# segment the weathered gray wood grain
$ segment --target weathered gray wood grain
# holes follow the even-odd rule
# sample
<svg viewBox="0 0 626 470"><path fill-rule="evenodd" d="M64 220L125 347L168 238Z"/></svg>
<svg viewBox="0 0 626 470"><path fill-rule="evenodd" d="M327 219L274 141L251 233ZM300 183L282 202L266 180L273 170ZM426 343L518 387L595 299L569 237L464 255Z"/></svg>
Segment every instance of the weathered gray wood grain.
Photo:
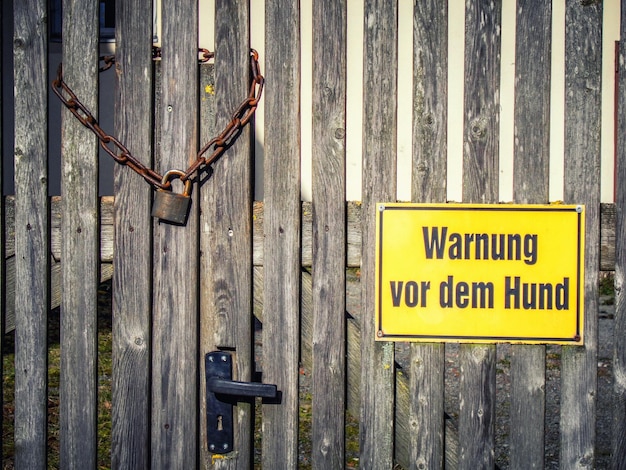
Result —
<svg viewBox="0 0 626 470"><path fill-rule="evenodd" d="M114 250L116 255L113 261L115 275L113 279L113 337L112 354L113 358L112 439L111 463L113 468L148 468L150 461L150 394L151 292L152 220L150 216L151 188L143 179L126 167L116 165L114 171ZM152 100L153 96L152 25L152 2L148 0L118 1L116 15L116 61L115 68L118 79L115 120L115 134L134 155L148 167L152 167L152 121L145 117L153 115Z"/></svg>
<svg viewBox="0 0 626 470"><path fill-rule="evenodd" d="M600 246L601 254L600 271L613 271L615 260L614 246L615 242L615 203L602 203L601 208L601 241ZM359 201L351 201L347 203L347 267L361 267L361 250L362 232L361 228L362 206ZM302 202L301 210L302 226L301 259L302 266L312 266L312 244L311 240L312 226L312 215L311 202ZM253 247L253 261L255 266L262 266L264 262L263 235L264 207L262 202L256 201L253 206L253 226L254 230ZM103 248L107 245L105 237L102 252L103 260L110 259L111 254L110 250ZM108 233L107 227L103 225L103 238ZM53 237L55 236L53 223Z"/></svg>
<svg viewBox="0 0 626 470"><path fill-rule="evenodd" d="M585 204L585 298L584 347L564 347L562 352L561 393L561 450L560 455L562 468L593 468L595 456L595 421L597 382L597 328L598 294L600 183L601 60L602 42L602 1L566 1L565 59L565 146L564 199L566 203Z"/></svg>
<svg viewBox="0 0 626 470"><path fill-rule="evenodd" d="M15 465L19 468L45 469L46 464L47 430L47 347L46 343L49 271L48 243L49 239L47 183L47 100L48 91L47 76L47 29L44 20L47 9L46 1L32 2L18 2L14 4L14 38L13 42L15 127L14 147L15 161L15 232L17 236L15 246L15 266L16 284L21 287L15 291L16 322L15 345Z"/></svg>
<svg viewBox="0 0 626 470"><path fill-rule="evenodd" d="M616 179L618 183L616 187L615 237L615 320L614 333L616 338L626 338L626 205L626 140L626 93L623 92L626 88L626 49L622 38L626 38L626 2L621 2L620 45L619 49L618 76L618 88L622 91L618 96L617 107L617 140ZM614 381L614 404L612 428L612 454L611 464L614 469L620 468L626 460L626 342L620 341L615 343L613 355Z"/></svg>
<svg viewBox="0 0 626 470"><path fill-rule="evenodd" d="M621 2L620 45L619 49L618 76L618 86L622 93L618 94L617 109L617 142L616 177L617 184L616 189L615 238L615 328L614 333L616 338L626 338L626 262L626 184L626 141L626 93L623 92L626 88L626 49L622 38L626 38L626 2ZM618 469L626 460L626 341L615 342L613 357L614 379L614 400L611 468Z"/></svg>
<svg viewBox="0 0 626 470"><path fill-rule="evenodd" d="M448 65L448 7L446 2L414 0L413 33L414 54L413 59L413 154L412 177L412 202L445 202L447 181L447 132L448 118L447 113L448 87L447 83Z"/></svg>
<svg viewBox="0 0 626 470"><path fill-rule="evenodd" d="M208 180L200 189L200 251L204 254L200 258L200 343L199 360L202 366L203 355L217 349L215 331L221 320L228 320L231 316L219 315L214 307L219 304L215 301L213 274L217 274L220 268L219 264L212 268L215 263L215 254L223 250L215 249L215 244L225 237L218 237L221 230L211 230L212 226L219 222L214 213L215 203L220 197L220 189L214 178ZM200 76L200 141L204 142L214 134L216 126L215 117L216 108L215 87L215 72L213 64L201 67ZM210 468L211 462L207 441L206 402L206 384L205 375L200 371L200 423L199 443L200 455L200 467L204 469Z"/></svg>
<svg viewBox="0 0 626 470"><path fill-rule="evenodd" d="M345 199L346 177L346 149L345 145L346 107L347 1L328 2L318 0L313 2L313 43L317 45L313 65L313 139L312 154L313 244L313 324L312 454L313 467L318 469L343 468L345 461L345 368L346 302L345 298L346 232L346 210Z"/></svg>
<svg viewBox="0 0 626 470"><path fill-rule="evenodd" d="M62 266L62 286L61 341L64 346L61 351L60 421L61 463L64 468L94 468L96 464L97 444L97 295L99 259L98 244L98 203L97 184L98 178L97 141L94 135L80 123L65 109L62 114L62 168L61 183L62 197L61 257L67 261ZM63 22L73 26L63 30L64 78L86 107L97 117L98 77L98 11L97 4L68 0L63 2Z"/></svg>
<svg viewBox="0 0 626 470"><path fill-rule="evenodd" d="M513 196L515 203L547 204L549 198L550 87L551 71L551 3L538 0L517 0L515 102L514 130L515 134ZM511 419L510 456L512 468L544 468L545 390L545 345L514 345L511 350Z"/></svg>
<svg viewBox="0 0 626 470"><path fill-rule="evenodd" d="M264 174L265 206L264 234L265 240L265 291L263 345L264 381L277 384L282 396L280 405L269 404L263 405L263 418L264 436L262 450L264 466L297 467L298 445L298 380L300 273L300 37L300 19L299 2L286 0L267 3L265 23L266 41L265 75L268 86L265 93L265 151Z"/></svg>
<svg viewBox="0 0 626 470"><path fill-rule="evenodd" d="M601 208L601 256L600 271L614 271L615 258L615 203L602 203ZM103 270L113 261L113 196L105 196L100 199L100 261ZM360 267L361 233L361 206L359 202L347 202L346 206L347 216L347 267ZM312 228L312 211L310 202L303 202L301 206L302 234L301 261L302 267L310 267L312 262L311 240ZM263 214L264 206L262 202L254 202L253 207L253 264L260 267L263 263ZM60 264L60 251L53 248L60 245L60 209L61 197L50 197L51 222L50 229L52 241L52 262ZM6 263L13 263L14 253L14 195L5 198L6 226ZM7 273L7 303L5 312L6 318L5 332L13 331L14 327L14 282ZM54 308L60 306L60 290L52 288L50 307ZM109 279L112 275L105 270L101 274L101 280ZM54 271L51 275L53 287L56 283Z"/></svg>
<svg viewBox="0 0 626 470"><path fill-rule="evenodd" d="M156 222L154 227L152 355L152 401L151 468L195 468L197 464L198 398L198 211L196 194L185 226ZM162 11L162 37L164 46L161 63L162 84L160 100L161 106L155 110L160 118L160 157L157 170L162 173L172 169L186 169L197 157L197 139L198 67L197 63L198 5L194 0L181 0L167 5Z"/></svg>
<svg viewBox="0 0 626 470"><path fill-rule="evenodd" d="M346 347L347 383L345 411L355 418L359 415L361 370L360 344L361 340L359 307L347 301L346 322ZM404 468L409 468L411 460L409 443L414 432L409 420L409 404L412 398L409 389L409 379L403 371L397 368L395 384L396 391L395 422L395 459ZM310 372L313 367L313 308L312 304L313 290L313 281L309 270L303 270L301 278L301 360L303 371ZM446 420L445 441L445 468L453 470L458 467L458 432L450 420ZM254 312L258 320L263 324L264 282L263 267L254 267ZM359 277L353 272L346 276L346 298L359 298L361 289Z"/></svg>
<svg viewBox="0 0 626 470"><path fill-rule="evenodd" d="M360 201L344 202L346 204L347 232L346 248L347 252L346 258L347 266L354 267L359 267L361 263L361 213L362 209ZM312 212L312 203L306 201L301 203L301 262L302 266L312 266L312 227L313 223ZM264 254L264 240L263 236L264 214L265 208L263 202L258 201L253 204L253 227L254 231L253 246L253 262L255 266L263 266L265 257Z"/></svg>
<svg viewBox="0 0 626 470"><path fill-rule="evenodd" d="M362 153L362 188L363 200L362 267L361 271L362 293L361 338L361 372L360 461L371 468L391 468L393 464L394 394L394 344L390 342L376 342L374 321L375 243L375 218L376 202L396 201L396 149L397 107L395 99L389 99L397 95L397 36L398 8L396 0L366 0L364 8L363 132Z"/></svg>
<svg viewBox="0 0 626 470"><path fill-rule="evenodd" d="M549 201L550 100L551 66L551 4L538 0L517 0L516 18L515 91L514 122L514 170L513 187L515 203L545 204Z"/></svg>
<svg viewBox="0 0 626 470"><path fill-rule="evenodd" d="M500 53L501 1L487 2L476 0L467 0L465 24L465 61L463 181L463 202L494 203L498 201L498 168ZM495 369L496 349L494 345L467 345L460 345L460 365L461 369L459 427L460 447L459 468L492 468L494 464L495 428Z"/></svg>
<svg viewBox="0 0 626 470"><path fill-rule="evenodd" d="M251 201L252 193L251 130L249 126L244 129L236 142L216 163L201 190L201 249L203 253L201 260L201 358L205 353L222 348L232 351L236 380L249 381L254 368L252 356L252 245ZM216 58L214 82L213 77L203 73L201 87L214 84L215 96L209 94L203 97L201 143L205 142L222 130L241 101L248 94L250 74L249 52L250 40L247 27L250 13L247 3L242 1L231 2L217 1L216 6ZM241 401L234 409L235 447L225 460L211 460L206 440L200 442L202 468L249 468L253 457L252 446L253 409L249 402ZM206 432L205 413L201 413L202 440ZM204 397L204 384L200 395ZM201 409L205 406L203 397Z"/></svg>
<svg viewBox="0 0 626 470"><path fill-rule="evenodd" d="M6 214L4 206L4 196L0 200L0 297L0 304L5 306L7 302L7 275L5 263L2 261L6 259L5 251L6 243ZM0 34L0 89L3 89L4 66L3 63L3 35ZM3 333L6 329L6 315L0 315L0 350L3 350L4 338ZM0 92L0 129L3 129L3 99ZM3 141L3 132L0 131L0 160L4 162ZM0 194L4 194L4 187L2 183L3 172L0 167ZM0 384L0 404L4 409L3 390L3 384ZM0 24L3 24L4 10L0 4ZM3 448L3 439L0 435L0 448ZM0 374L3 374L3 364L0 364ZM0 426L3 420L0 418Z"/></svg>
<svg viewBox="0 0 626 470"><path fill-rule="evenodd" d="M448 21L448 2L430 1L414 1L413 42L414 46L413 65L413 139L412 202L446 202L447 127ZM411 344L411 355L408 393L410 400L408 419L409 427L409 468L444 468L444 388L444 344ZM395 412L399 422L402 414ZM400 389L396 389L396 396L400 397Z"/></svg>
<svg viewBox="0 0 626 470"><path fill-rule="evenodd" d="M600 249L600 271L613 271L615 262L615 229L616 207L614 203L601 203L600 224L601 236ZM361 263L361 217L362 209L360 201L351 201L346 203L347 219L347 267L359 267ZM100 208L100 260L104 263L112 263L113 255L113 196L101 197ZM312 211L310 202L301 202L301 227L302 232L301 253L301 266L312 266ZM253 262L255 266L262 266L264 261L263 234L264 212L264 206L263 202L258 201L253 203ZM60 262L61 256L60 250L61 238L60 233L61 225L60 210L61 198L56 196L50 199L51 215L50 233L51 239L51 252L54 259ZM6 258L11 257L14 253L14 197L9 195L6 199Z"/></svg>
<svg viewBox="0 0 626 470"><path fill-rule="evenodd" d="M617 242L616 231L616 204L610 203L601 203L600 208L600 271L614 271L616 260L616 246ZM616 181L620 181L618 177Z"/></svg>

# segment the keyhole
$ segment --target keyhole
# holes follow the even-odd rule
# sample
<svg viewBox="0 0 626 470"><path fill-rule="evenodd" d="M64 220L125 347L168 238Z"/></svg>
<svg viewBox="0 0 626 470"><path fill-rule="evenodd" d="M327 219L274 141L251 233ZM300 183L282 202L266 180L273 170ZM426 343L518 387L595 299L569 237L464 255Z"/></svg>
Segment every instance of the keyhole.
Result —
<svg viewBox="0 0 626 470"><path fill-rule="evenodd" d="M223 418L220 414L217 418L217 431L223 431Z"/></svg>

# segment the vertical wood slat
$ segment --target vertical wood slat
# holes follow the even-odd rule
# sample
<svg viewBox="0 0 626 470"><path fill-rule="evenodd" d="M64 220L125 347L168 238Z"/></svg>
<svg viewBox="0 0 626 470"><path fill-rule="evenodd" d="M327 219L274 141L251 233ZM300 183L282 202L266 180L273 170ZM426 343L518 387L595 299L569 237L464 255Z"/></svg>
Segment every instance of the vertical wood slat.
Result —
<svg viewBox="0 0 626 470"><path fill-rule="evenodd" d="M94 135L80 124L66 109L62 112L62 171L61 180L63 220L61 256L64 261L62 265L61 356L60 415L61 465L65 468L92 468L96 466L97 440L97 287L99 282L98 179L97 141ZM72 0L63 0L63 23L72 26L63 30L63 70L65 80L85 105L97 116L98 78L98 3Z"/></svg>
<svg viewBox="0 0 626 470"><path fill-rule="evenodd" d="M477 0L467 0L465 26L465 90L463 180L463 202L493 203L498 201L498 160L499 104L498 100L500 76L500 36L502 4L500 0L488 3ZM496 345L481 345L463 344L458 351L461 370L460 391L459 433L460 446L459 468L492 468L494 464L495 424L495 373Z"/></svg>
<svg viewBox="0 0 626 470"><path fill-rule="evenodd" d="M263 406L263 435L262 451L264 467L295 468L298 462L298 381L299 338L300 266L300 29L299 1L284 0L266 3L265 33L267 38L265 67L267 88L265 94L265 160L264 164L265 220L264 229L265 241L263 337L263 376L265 382L276 384L282 393L281 404L267 404Z"/></svg>
<svg viewBox="0 0 626 470"><path fill-rule="evenodd" d="M200 250L203 254L200 258L200 340L199 350L200 376L200 431L199 436L200 468L209 468L211 464L207 443L206 402L206 381L202 369L204 354L216 349L214 334L215 329L219 330L220 316L216 314L215 306L219 304L212 293L213 286L211 274L215 272L211 266L214 253L219 253L214 235L218 230L211 231L210 227L216 223L213 210L215 198L219 196L219 191L212 188L216 178L211 178L202 187L200 193ZM214 134L216 109L215 88L215 71L213 63L200 68L200 143L205 142Z"/></svg>
<svg viewBox="0 0 626 470"><path fill-rule="evenodd" d="M6 215L3 179L3 172L0 165L0 307L3 311L0 315L0 351L3 351L4 338L4 334L7 330L7 317L8 293L7 287L8 274L6 268L6 260L7 256L6 243L7 218ZM3 53L3 35L0 33L0 161L4 161L3 142L3 101L2 96L4 72ZM3 384L0 382L0 407L4 408L4 399ZM0 5L0 25L3 25L4 15L4 10L3 5ZM3 361L0 361L0 376L4 374ZM0 435L0 449L3 449L3 437ZM0 426L3 426L3 417L0 417ZM3 456L2 451L0 453L0 460Z"/></svg>
<svg viewBox="0 0 626 470"><path fill-rule="evenodd" d="M201 259L201 338L200 359L202 364L206 353L219 349L229 350L233 355L233 372L235 380L250 381L253 370L252 340L252 192L251 125L245 127L235 143L213 166L213 172L202 187L201 248L203 255ZM250 13L248 1L222 1L215 3L216 31L215 98L208 96L202 99L215 99L208 117L214 117L214 124L203 130L202 145L214 132L220 132L231 118L233 112L248 92L250 84L250 42L248 26ZM234 451L225 459L212 461L206 441L200 442L201 459L206 469L212 462L214 468L250 468L253 456L252 447L253 408L250 402L239 401L233 409L235 430ZM206 414L200 416L203 439L206 434ZM205 383L201 381L202 410L204 409ZM203 88L211 83L202 82Z"/></svg>
<svg viewBox="0 0 626 470"><path fill-rule="evenodd" d="M198 334L198 231L197 197L193 203L185 226L178 226L155 221L154 234L152 380L152 427L151 462L152 468L195 468L197 462ZM161 173L173 169L184 169L197 158L197 72L198 4L193 0L170 2L162 11L163 52L161 61L162 81L161 109L156 111L162 117L160 168Z"/></svg>
<svg viewBox="0 0 626 470"><path fill-rule="evenodd" d="M398 7L396 0L366 0L364 10L364 83L362 163L363 219L361 281L362 285L361 342L361 378L360 461L372 468L393 468L394 396L395 368L394 342L375 342L374 313L374 279L375 215L376 203L396 201L396 132L397 124L396 101L388 98L397 96L397 41Z"/></svg>
<svg viewBox="0 0 626 470"><path fill-rule="evenodd" d="M312 156L313 182L312 193L313 215L313 341L312 446L313 467L321 469L342 468L345 463L345 411L346 363L345 359L346 317L346 210L345 199L346 177L345 129L346 123L346 87L347 1L324 2L316 0L313 4L313 44L317 44L313 67L313 141Z"/></svg>
<svg viewBox="0 0 626 470"><path fill-rule="evenodd" d="M413 72L414 76L413 85L413 139L412 198L413 202L446 202L447 125L448 21L448 2L432 1L414 1L413 30ZM411 347L411 359L409 375L409 393L410 397L409 424L415 426L410 438L410 468L444 468L444 367L445 351L444 344L427 344L413 343Z"/></svg>
<svg viewBox="0 0 626 470"><path fill-rule="evenodd" d="M626 136L626 46L626 0L622 0L620 18L620 40L618 68L618 91L617 114L618 118L616 133L617 141L616 176L616 212L615 235L615 321L614 338L626 338L626 211ZM626 460L626 403L626 341L615 341L613 359L614 381L614 403L612 427L612 449L611 468L619 468Z"/></svg>
<svg viewBox="0 0 626 470"><path fill-rule="evenodd" d="M516 203L546 204L549 199L550 85L551 49L551 3L540 0L517 0L515 103L514 127L515 131L513 196ZM544 468L544 438L546 401L545 394L545 345L513 345L511 349L511 420L510 455L512 468Z"/></svg>
<svg viewBox="0 0 626 470"><path fill-rule="evenodd" d="M9 278L6 265L7 251L6 243L7 223L7 213L5 208L4 187L3 180L4 176L3 165L0 165L0 275L0 309L1 307L4 315L0 315L0 351L4 351L4 336L7 331L7 309L9 294L7 287ZM2 97L3 81L5 76L3 71L4 55L3 51L4 25L0 19L0 161L4 161L4 124L4 119L3 112L4 106ZM4 410L4 384L0 382L0 405ZM0 361L0 374L4 375L4 361ZM4 438L0 435L0 449L4 449ZM5 11L3 5L0 5L0 13L4 19ZM0 465L3 465L3 453L0 453ZM3 426L3 417L0 417L0 426Z"/></svg>
<svg viewBox="0 0 626 470"><path fill-rule="evenodd" d="M49 268L49 226L48 222L47 145L47 33L46 23L40 20L46 16L47 6L45 1L14 2L14 88L20 92L15 94L15 138L14 142L15 164L15 270L16 275L15 304L16 317L15 346L15 462L16 468L46 469L47 433L47 327Z"/></svg>
<svg viewBox="0 0 626 470"><path fill-rule="evenodd" d="M595 457L595 421L597 382L597 315L599 302L598 295L600 181L601 61L602 39L602 2L583 2L568 0L566 4L565 55L565 149L564 200L568 203L584 204L586 217L585 268L585 300L584 347L567 346L562 348L561 397L561 468L593 468Z"/></svg>
<svg viewBox="0 0 626 470"><path fill-rule="evenodd" d="M150 407L151 255L152 220L150 216L151 189L143 179L126 167L116 165L114 171L115 181L114 218L113 335L113 353L112 468L148 468L150 461ZM146 116L152 116L153 64L151 55L152 41L152 0L130 0L117 3L116 28L116 68L118 80L115 120L115 134L138 159L148 166L152 167L152 120Z"/></svg>

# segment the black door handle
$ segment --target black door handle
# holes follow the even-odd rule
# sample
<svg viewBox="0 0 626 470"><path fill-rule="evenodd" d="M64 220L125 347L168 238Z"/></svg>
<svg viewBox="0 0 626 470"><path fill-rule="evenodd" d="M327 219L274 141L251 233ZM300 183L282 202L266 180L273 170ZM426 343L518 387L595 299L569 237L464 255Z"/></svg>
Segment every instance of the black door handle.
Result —
<svg viewBox="0 0 626 470"><path fill-rule="evenodd" d="M273 384L265 384L254 382L232 381L232 357L229 352L221 351L215 351L206 354L205 359L207 431L208 450L213 453L222 454L233 451L233 415L232 404L240 397L250 397L273 398L277 396L277 387Z"/></svg>
<svg viewBox="0 0 626 470"><path fill-rule="evenodd" d="M211 379L207 378L207 391L211 391L215 394L220 394L233 396L271 398L275 398L277 394L277 387L273 384L265 384L253 382L243 382L213 377Z"/></svg>

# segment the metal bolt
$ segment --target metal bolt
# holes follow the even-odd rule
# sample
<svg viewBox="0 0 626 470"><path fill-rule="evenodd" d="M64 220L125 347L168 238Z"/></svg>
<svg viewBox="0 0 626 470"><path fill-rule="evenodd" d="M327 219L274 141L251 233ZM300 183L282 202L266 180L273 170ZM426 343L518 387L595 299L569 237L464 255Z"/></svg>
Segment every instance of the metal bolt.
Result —
<svg viewBox="0 0 626 470"><path fill-rule="evenodd" d="M172 112L173 108L173 106L172 105L168 105L167 107L167 111L170 112Z"/></svg>
<svg viewBox="0 0 626 470"><path fill-rule="evenodd" d="M227 357L226 355L222 355L221 358L222 362L226 362L227 361Z"/></svg>
<svg viewBox="0 0 626 470"><path fill-rule="evenodd" d="M382 205L379 205L378 210L382 212L383 210L384 212L385 208L384 204L380 204Z"/></svg>
<svg viewBox="0 0 626 470"><path fill-rule="evenodd" d="M209 447L210 450L213 451L215 450L215 446L214 444L210 444Z"/></svg>
<svg viewBox="0 0 626 470"><path fill-rule="evenodd" d="M584 208L580 205L579 204L576 208L576 212L578 213L582 213L583 209Z"/></svg>
<svg viewBox="0 0 626 470"><path fill-rule="evenodd" d="M225 443L223 445L223 449L226 450L227 450L229 446L227 445L229 444Z"/></svg>

